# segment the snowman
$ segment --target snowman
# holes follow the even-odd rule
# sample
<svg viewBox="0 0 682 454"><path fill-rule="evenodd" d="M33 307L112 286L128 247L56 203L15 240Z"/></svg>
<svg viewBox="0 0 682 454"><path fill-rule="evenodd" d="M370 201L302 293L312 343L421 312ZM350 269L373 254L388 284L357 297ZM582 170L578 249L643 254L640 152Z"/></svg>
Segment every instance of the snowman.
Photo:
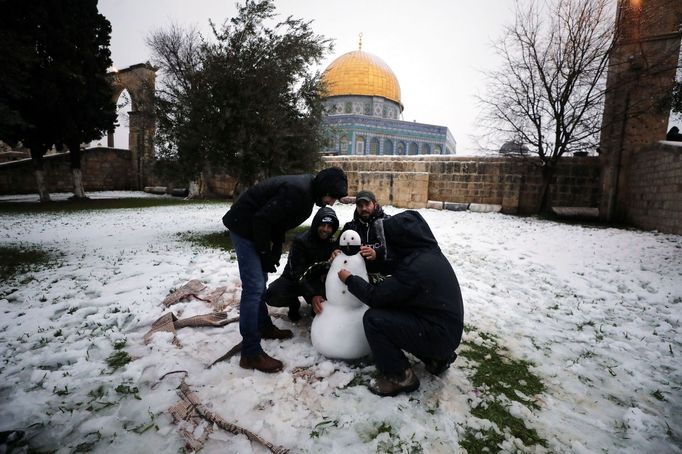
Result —
<svg viewBox="0 0 682 454"><path fill-rule="evenodd" d="M322 312L314 318L311 328L311 340L314 347L317 351L328 358L350 360L362 358L370 353L370 348L364 332L363 321L363 316L368 307L348 291L347 286L338 278L338 272L345 268L354 275L369 280L363 256L358 253L361 243L359 234L352 230L347 230L341 236L339 242L342 252L335 257L330 266L325 283L327 300L324 304Z"/></svg>

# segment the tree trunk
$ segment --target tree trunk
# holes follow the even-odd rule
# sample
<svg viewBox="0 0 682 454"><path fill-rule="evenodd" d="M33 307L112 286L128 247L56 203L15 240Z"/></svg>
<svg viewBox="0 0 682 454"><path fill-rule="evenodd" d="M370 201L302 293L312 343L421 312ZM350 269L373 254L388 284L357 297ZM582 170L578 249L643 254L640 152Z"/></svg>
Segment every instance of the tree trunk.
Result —
<svg viewBox="0 0 682 454"><path fill-rule="evenodd" d="M88 197L85 194L82 179L82 174L81 169L72 168L73 184L73 188L74 198L79 199L84 199Z"/></svg>
<svg viewBox="0 0 682 454"><path fill-rule="evenodd" d="M43 162L42 158L47 150L47 147L32 145L30 149L36 181L40 202L47 202L51 201L50 196L45 183L45 177L43 167Z"/></svg>
<svg viewBox="0 0 682 454"><path fill-rule="evenodd" d="M539 202L539 207L538 211L542 214L549 214L551 210L550 189L551 182L554 175L554 166L546 162L542 169L542 185L540 193Z"/></svg>
<svg viewBox="0 0 682 454"><path fill-rule="evenodd" d="M189 182L189 187L188 189L189 193L187 198L192 199L200 199L206 197L206 178L203 170L199 175L197 179Z"/></svg>
<svg viewBox="0 0 682 454"><path fill-rule="evenodd" d="M70 157L70 164L72 172L73 182L73 198L78 199L82 199L86 198L82 181L81 160L81 152L79 143L69 145Z"/></svg>
<svg viewBox="0 0 682 454"><path fill-rule="evenodd" d="M40 202L50 202L51 200L49 192L47 189L45 182L44 170L40 169L35 169L35 175L39 196L40 198Z"/></svg>
<svg viewBox="0 0 682 454"><path fill-rule="evenodd" d="M201 194L202 190L201 189L202 185L201 180L201 175L197 180L191 181L189 182L189 186L188 190L189 192L187 198L190 199L196 199L201 198Z"/></svg>

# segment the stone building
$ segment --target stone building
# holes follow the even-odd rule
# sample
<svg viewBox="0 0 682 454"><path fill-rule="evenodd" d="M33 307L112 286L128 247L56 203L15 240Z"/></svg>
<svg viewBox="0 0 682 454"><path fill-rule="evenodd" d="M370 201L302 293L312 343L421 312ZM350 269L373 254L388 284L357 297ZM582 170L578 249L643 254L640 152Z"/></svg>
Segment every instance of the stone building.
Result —
<svg viewBox="0 0 682 454"><path fill-rule="evenodd" d="M360 49L340 56L330 64L323 74L328 91L325 103L327 114L324 122L327 128L329 140L322 152L328 155L451 155L456 154L456 141L447 127L406 121L401 120L403 109L400 86L397 78L389 66L378 57Z"/></svg>

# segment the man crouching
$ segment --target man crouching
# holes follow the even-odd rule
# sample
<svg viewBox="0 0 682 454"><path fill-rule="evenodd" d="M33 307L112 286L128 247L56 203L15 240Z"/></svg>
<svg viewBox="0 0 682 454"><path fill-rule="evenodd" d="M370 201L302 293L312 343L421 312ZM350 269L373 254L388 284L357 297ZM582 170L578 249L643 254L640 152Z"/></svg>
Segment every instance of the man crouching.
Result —
<svg viewBox="0 0 682 454"><path fill-rule="evenodd" d="M427 223L417 211L406 211L383 221L386 244L386 257L391 262L392 274L381 282L373 285L343 269L339 273L339 278L347 285L350 292L370 307L363 317L364 329L380 376L369 385L370 391L381 396L393 396L403 392L410 392L419 388L419 381L402 350L411 353L424 362L426 370L436 375L445 371L457 356L455 350L460 344L463 328L463 303L457 278L448 260L442 253Z"/></svg>

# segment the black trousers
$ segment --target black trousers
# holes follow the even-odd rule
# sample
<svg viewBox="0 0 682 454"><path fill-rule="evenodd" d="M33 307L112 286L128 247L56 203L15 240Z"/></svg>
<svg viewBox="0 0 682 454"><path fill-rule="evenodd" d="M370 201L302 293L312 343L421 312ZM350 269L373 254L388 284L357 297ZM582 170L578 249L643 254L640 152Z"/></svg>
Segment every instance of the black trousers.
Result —
<svg viewBox="0 0 682 454"><path fill-rule="evenodd" d="M418 312L370 308L365 313L363 319L364 330L370 346L377 369L386 376L400 376L409 366L409 362L402 350L409 352L422 360L430 359L443 360L450 358L460 342L461 337L444 331L441 327L419 317Z"/></svg>
<svg viewBox="0 0 682 454"><path fill-rule="evenodd" d="M297 281L285 278L286 277L279 277L268 286L265 297L265 301L269 306L278 307L288 307L299 303L298 297L303 293L300 286ZM305 300L309 303L312 301Z"/></svg>

